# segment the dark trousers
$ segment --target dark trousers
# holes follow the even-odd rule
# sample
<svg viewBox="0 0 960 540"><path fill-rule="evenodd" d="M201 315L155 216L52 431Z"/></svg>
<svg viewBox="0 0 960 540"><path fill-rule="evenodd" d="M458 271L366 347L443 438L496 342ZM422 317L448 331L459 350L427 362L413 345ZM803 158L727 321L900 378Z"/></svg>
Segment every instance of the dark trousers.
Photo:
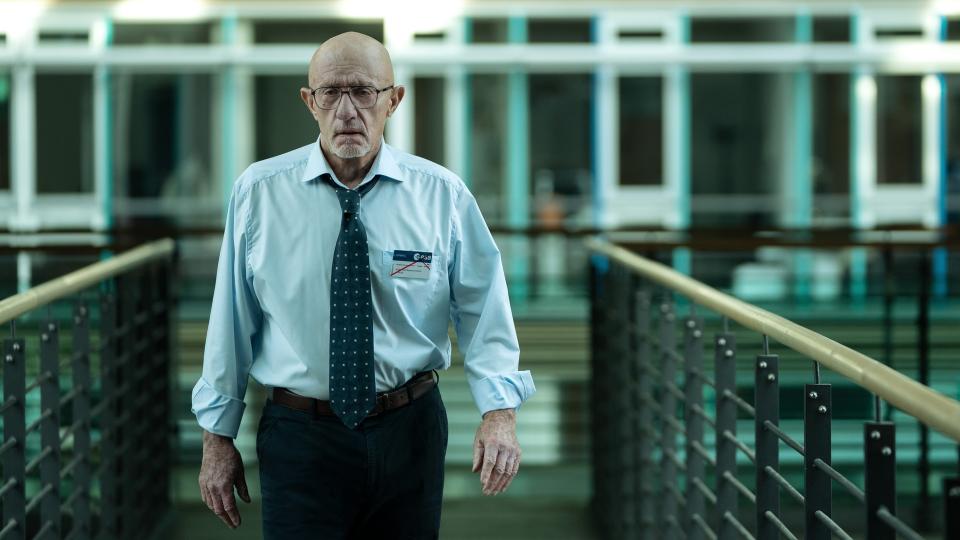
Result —
<svg viewBox="0 0 960 540"><path fill-rule="evenodd" d="M257 447L260 469L263 516L263 539L268 540L319 540L388 538L392 540L437 539L439 529L448 431L446 411L438 388L434 389L408 405L364 420L356 430L347 429L337 417L323 417L267 402L258 428Z"/></svg>

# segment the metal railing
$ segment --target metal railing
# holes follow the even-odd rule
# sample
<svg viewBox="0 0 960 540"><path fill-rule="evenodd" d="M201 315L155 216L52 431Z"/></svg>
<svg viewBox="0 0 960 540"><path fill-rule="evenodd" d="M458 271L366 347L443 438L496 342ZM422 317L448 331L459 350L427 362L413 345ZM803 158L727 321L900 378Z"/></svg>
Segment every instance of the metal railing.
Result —
<svg viewBox="0 0 960 540"><path fill-rule="evenodd" d="M881 420L881 399L956 442L960 440L960 403L910 379L884 365L804 327L715 290L658 263L598 238L587 242L597 257L591 265L592 382L593 412L594 514L605 538L769 539L786 538L852 538L846 528L861 526L869 539L923 538L897 516L895 424ZM831 423L834 412L830 384L821 383L820 365L847 378L874 394L874 419L863 424L863 488L832 467ZM802 439L798 440L779 423L781 402L779 356L770 352L770 338L813 360L812 382L804 385ZM731 320L764 336L753 367L754 401L750 404L737 393L737 349L735 336L728 327ZM945 478L943 485L945 538L956 538L960 520L960 478ZM712 341L714 376L705 371L706 330L698 306L718 313L723 321ZM794 487L779 462L783 448L793 449L802 459L802 488ZM832 500L835 486L864 510L859 516L834 516ZM753 448L737 433L737 416L753 419ZM753 483L738 476L737 457L741 453L753 466ZM803 519L791 520L781 508L782 492L795 502L789 509L802 510ZM689 316L680 317L674 304L675 294L689 304ZM714 453L708 449L706 425L713 434ZM678 343L677 324L683 333ZM655 287L662 292L655 301Z"/></svg>
<svg viewBox="0 0 960 540"><path fill-rule="evenodd" d="M77 540L147 537L169 511L170 433L170 347L173 294L171 282L175 244L170 239L153 242L53 280L0 302L0 323L10 323L10 336L3 341L3 400L1 405L4 438L0 448L2 466L0 539L68 538Z"/></svg>

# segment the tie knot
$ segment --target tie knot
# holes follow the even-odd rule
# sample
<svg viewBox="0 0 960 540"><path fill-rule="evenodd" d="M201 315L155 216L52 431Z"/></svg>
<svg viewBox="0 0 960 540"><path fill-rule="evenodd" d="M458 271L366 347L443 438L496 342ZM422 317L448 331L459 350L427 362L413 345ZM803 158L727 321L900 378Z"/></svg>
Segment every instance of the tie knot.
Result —
<svg viewBox="0 0 960 540"><path fill-rule="evenodd" d="M361 197L357 190L338 189L337 193L341 207L344 213L359 214Z"/></svg>

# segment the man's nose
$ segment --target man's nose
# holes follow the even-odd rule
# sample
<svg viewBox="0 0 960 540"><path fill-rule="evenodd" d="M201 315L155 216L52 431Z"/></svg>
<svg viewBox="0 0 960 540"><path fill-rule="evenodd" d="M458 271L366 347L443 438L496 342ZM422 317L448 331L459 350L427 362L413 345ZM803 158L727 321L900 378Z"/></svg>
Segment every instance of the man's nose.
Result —
<svg viewBox="0 0 960 540"><path fill-rule="evenodd" d="M345 92L342 94L336 110L336 116L340 119L349 119L355 117L357 113L357 110L349 94Z"/></svg>

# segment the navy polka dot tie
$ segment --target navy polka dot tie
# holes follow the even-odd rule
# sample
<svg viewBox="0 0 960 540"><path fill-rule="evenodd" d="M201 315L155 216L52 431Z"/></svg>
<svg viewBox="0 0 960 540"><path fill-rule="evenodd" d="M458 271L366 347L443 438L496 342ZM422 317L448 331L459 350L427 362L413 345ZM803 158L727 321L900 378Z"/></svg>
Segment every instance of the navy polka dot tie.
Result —
<svg viewBox="0 0 960 540"><path fill-rule="evenodd" d="M369 257L366 232L360 218L360 199L378 182L379 176L353 191L336 185L328 175L327 182L334 186L343 212L341 227L334 255L331 283L329 382L331 407L348 428L355 429L375 406L375 387Z"/></svg>

